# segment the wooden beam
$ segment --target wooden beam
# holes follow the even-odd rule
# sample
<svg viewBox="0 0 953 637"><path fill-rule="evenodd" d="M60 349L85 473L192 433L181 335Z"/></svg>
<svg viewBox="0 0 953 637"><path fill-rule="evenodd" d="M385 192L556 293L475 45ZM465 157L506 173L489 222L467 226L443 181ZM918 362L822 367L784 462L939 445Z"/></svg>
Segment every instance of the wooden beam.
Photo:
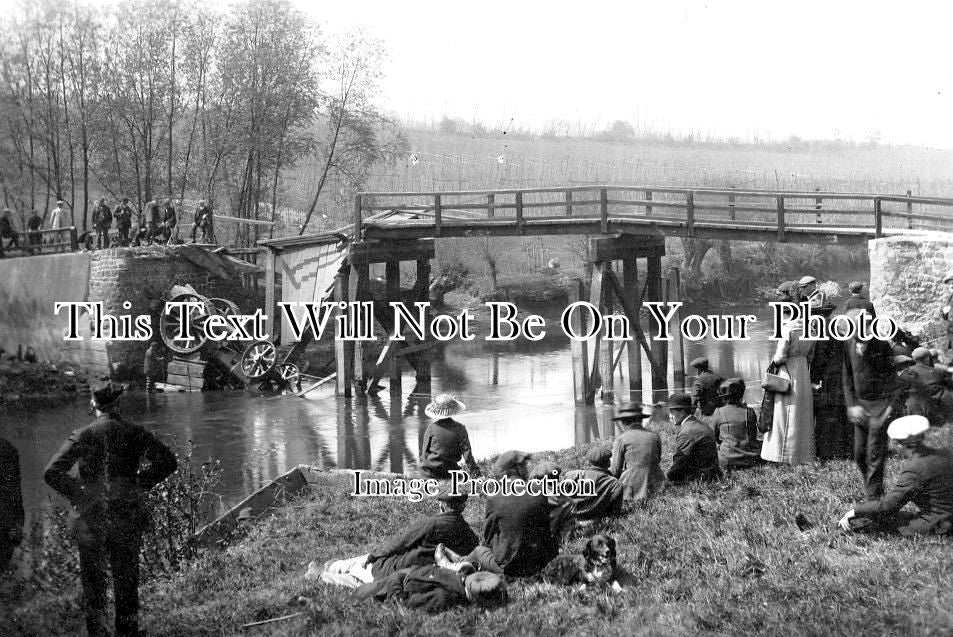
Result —
<svg viewBox="0 0 953 637"><path fill-rule="evenodd" d="M272 227L275 223L268 221L244 218L217 214L215 214L213 218L213 222L224 222L244 224L255 226Z"/></svg>
<svg viewBox="0 0 953 637"><path fill-rule="evenodd" d="M352 265L348 285L348 297L350 302L357 303L368 300L369 270L367 263ZM364 386L367 379L366 375L365 364L366 347L362 341L351 341L354 350L353 361L353 380Z"/></svg>
<svg viewBox="0 0 953 637"><path fill-rule="evenodd" d="M588 400L589 394L588 357L586 343L581 341L571 340L570 344L572 361L573 380L575 403L579 405L593 404ZM581 301L583 294L583 282L577 279L570 282L567 290L569 304ZM572 323L573 331L578 334L584 333L584 327L581 312L574 312Z"/></svg>
<svg viewBox="0 0 953 637"><path fill-rule="evenodd" d="M638 259L633 257L623 260L623 279L621 289L615 290L617 286L613 286L616 295L623 299L622 304L625 309L625 299L629 299L636 310L635 323L632 327L639 335L641 331L637 309L641 307L641 296L638 286ZM627 352L628 375L629 381L629 394L630 400L640 400L642 391L642 372L641 355L642 341L635 347L630 342ZM626 316L630 316L630 312L625 310ZM645 340L644 334L641 341ZM630 317L630 322L634 319Z"/></svg>
<svg viewBox="0 0 953 637"><path fill-rule="evenodd" d="M672 356L673 360L674 381L677 389L684 387L685 381L685 358L684 341L683 336L680 330L675 330L673 336L674 339ZM667 296L670 302L680 300L681 287L680 274L678 268L672 268L666 281L669 288ZM673 318L673 325L680 325L682 317L681 307L675 311Z"/></svg>
<svg viewBox="0 0 953 637"><path fill-rule="evenodd" d="M619 300L623 307L623 310L629 319L631 328L635 334L636 338L646 355L654 374L656 373L657 364L653 351L650 347L645 334L641 327L639 319L639 310L641 304L633 301L624 291L620 283L613 273L610 272L606 278L611 286L614 293Z"/></svg>
<svg viewBox="0 0 953 637"><path fill-rule="evenodd" d="M587 342L587 353L590 365L588 379L587 404L592 404L596 387L600 386L599 377L599 346L601 339L601 325L594 335ZM603 282L606 262L597 262L592 269L592 276L590 286L590 304L602 311L605 298L603 287ZM610 268L608 276L612 275Z"/></svg>
<svg viewBox="0 0 953 637"><path fill-rule="evenodd" d="M400 261L396 259L386 261L385 271L386 287L387 297L388 301L401 301L400 273ZM401 388L401 362L399 357L393 356L390 361L388 370L389 376L389 390L392 392L400 392ZM392 342L388 340L388 345Z"/></svg>
<svg viewBox="0 0 953 637"><path fill-rule="evenodd" d="M431 268L429 259L419 259L416 263L416 277L415 288L417 292L416 302L428 302L425 318L427 331L425 335L427 344L433 344L432 336L429 332L429 326L431 322L432 310L429 305L429 301ZM427 389L429 392L429 384L431 380L431 361L429 351L422 350L416 356L415 364L416 378L419 390Z"/></svg>
<svg viewBox="0 0 953 637"><path fill-rule="evenodd" d="M653 340L652 348L653 352L652 381L653 401L657 399L661 391L667 389L667 342L659 340ZM647 258L647 301L664 301L661 274L661 255L654 255Z"/></svg>
<svg viewBox="0 0 953 637"><path fill-rule="evenodd" d="M393 241L363 241L350 244L348 258L351 264L361 264L386 263L393 260L406 261L435 258L435 243L433 239L417 239L415 240Z"/></svg>
<svg viewBox="0 0 953 637"><path fill-rule="evenodd" d="M275 327L276 293L275 275L276 271L276 261L277 257L275 252L271 250L267 250L265 257L265 305L264 309L265 319L265 333L271 336L272 340L275 341L277 336Z"/></svg>
<svg viewBox="0 0 953 637"><path fill-rule="evenodd" d="M589 259L594 262L599 261L608 261L625 260L631 258L644 257L656 253L659 247L664 245L664 237L641 237L623 234L615 237L594 237L589 239Z"/></svg>
<svg viewBox="0 0 953 637"><path fill-rule="evenodd" d="M352 342L336 338L334 342L335 352L336 374L336 395L347 397L352 396L353 366L354 351ZM336 275L334 285L334 302L346 302L348 297L349 279L349 273L345 270ZM335 316L340 314L344 310L334 309ZM333 321L334 317L328 319Z"/></svg>
<svg viewBox="0 0 953 637"><path fill-rule="evenodd" d="M599 346L599 357L600 367L599 374L601 382L601 397L604 402L612 402L614 398L614 372L613 351L614 345L613 341L606 339L601 339ZM602 306L598 306L603 317L610 317L614 311L611 294L603 293ZM612 274L612 261L603 261L603 274Z"/></svg>

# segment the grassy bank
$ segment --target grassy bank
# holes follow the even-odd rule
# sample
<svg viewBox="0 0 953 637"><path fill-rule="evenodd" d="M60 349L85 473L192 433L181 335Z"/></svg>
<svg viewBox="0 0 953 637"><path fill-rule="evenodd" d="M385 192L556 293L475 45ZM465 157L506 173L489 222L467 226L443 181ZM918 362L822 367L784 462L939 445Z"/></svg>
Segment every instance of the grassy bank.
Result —
<svg viewBox="0 0 953 637"><path fill-rule="evenodd" d="M933 538L912 540L842 535L833 531L837 519L860 494L860 480L852 464L844 460L800 467L766 467L734 474L721 484L671 488L642 508L606 525L619 542L620 562L635 580L623 593L578 591L530 581L512 582L508 607L490 612L464 608L433 617L392 606L358 602L344 589L308 582L303 577L308 562L359 554L388 539L414 519L433 510L433 504L413 504L404 500L349 498L350 480L344 475L321 477L314 496L296 503L254 529L248 538L223 552L204 554L175 576L146 583L142 589L142 625L149 635L228 635L242 633L242 624L301 612L293 619L249 630L244 634L265 635L571 634L628 635L751 634L768 635L951 634L953 627L953 575L949 541ZM31 635L71 635L80 632L79 588L20 602L0 630ZM567 468L580 465L584 447L546 454ZM815 529L802 534L793 523L798 511L819 523ZM474 498L465 517L478 529L484 504ZM666 461L672 456L673 430L660 423ZM934 443L953 447L949 430L933 433ZM887 484L895 479L900 460L891 460Z"/></svg>

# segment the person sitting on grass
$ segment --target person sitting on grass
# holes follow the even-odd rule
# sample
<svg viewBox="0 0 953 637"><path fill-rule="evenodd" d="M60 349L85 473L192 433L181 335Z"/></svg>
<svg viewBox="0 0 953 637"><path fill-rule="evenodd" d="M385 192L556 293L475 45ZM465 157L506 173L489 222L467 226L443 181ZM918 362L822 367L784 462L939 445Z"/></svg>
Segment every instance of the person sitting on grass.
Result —
<svg viewBox="0 0 953 637"><path fill-rule="evenodd" d="M722 479L722 473L719 467L716 440L712 429L698 420L692 414L694 407L690 396L683 393L676 393L671 395L668 401L670 420L677 430L673 463L666 476L670 482L686 482L698 479L708 481Z"/></svg>
<svg viewBox="0 0 953 637"><path fill-rule="evenodd" d="M504 604L507 600L506 584L502 576L487 572L476 572L472 566L466 563L461 570L448 570L432 564L399 570L383 578L362 585L355 590L355 596L361 599L374 599L380 601L395 599L401 601L406 608L422 610L429 613L441 612L456 606L475 604L482 607L490 607Z"/></svg>
<svg viewBox="0 0 953 637"><path fill-rule="evenodd" d="M746 387L743 379L735 377L724 381L719 388L719 394L725 403L714 411L712 421L715 426L714 432L718 445L718 460L721 467L727 469L738 469L747 468L761 463L761 444L757 437L757 417L753 409L744 404L743 399Z"/></svg>
<svg viewBox="0 0 953 637"><path fill-rule="evenodd" d="M365 555L325 563L323 571L319 571L315 562L310 562L306 578L311 579L321 578L324 582L353 587L385 577L405 568L434 564L434 550L438 544L444 544L463 554L471 551L478 545L479 539L462 516L468 498L464 492L454 496L446 487L437 497L440 504L440 514L419 520L392 541Z"/></svg>
<svg viewBox="0 0 953 637"><path fill-rule="evenodd" d="M907 459L893 488L878 499L871 499L857 505L843 516L838 525L845 531L887 532L909 537L919 534L949 535L953 526L953 451L927 446L923 440L930 427L928 419L921 415L911 415L895 419L887 428L887 436L898 443ZM913 502L920 510L916 513L900 511L907 502Z"/></svg>
<svg viewBox="0 0 953 637"><path fill-rule="evenodd" d="M551 516L553 508L545 495L533 495L527 492L521 495L509 495L499 494L487 498L483 534L483 543L464 558L483 570L515 577L523 577L535 575L558 554L559 540L551 531ZM520 479L527 480L529 473L527 464L531 456L524 452L512 450L502 453L494 464L494 472L510 480Z"/></svg>
<svg viewBox="0 0 953 637"><path fill-rule="evenodd" d="M660 467L662 447L661 439L658 434L643 427L643 421L651 416L652 408L637 401L620 404L613 420L620 421L625 430L613 441L611 461L609 472L619 480L623 487L623 497L625 501L643 504L664 485L665 477Z"/></svg>
<svg viewBox="0 0 953 637"><path fill-rule="evenodd" d="M553 536L563 541L574 526L574 504L571 498L555 494L547 496L550 507L550 526ZM535 465L528 475L530 479L543 480L550 478L549 483L555 487L559 483L563 470L553 461L544 460Z"/></svg>
<svg viewBox="0 0 953 637"><path fill-rule="evenodd" d="M466 409L465 405L451 394L440 394L425 407L425 414L433 420L426 429L421 447L419 468L424 477L439 479L449 479L451 470L459 470L461 459L465 462L472 478L480 473L473 456L467 431L464 425L451 418Z"/></svg>
<svg viewBox="0 0 953 637"><path fill-rule="evenodd" d="M574 513L577 520L584 521L591 521L618 514L622 506L624 489L621 482L608 471L612 457L612 447L606 443L597 443L586 453L587 468L567 472L564 476L565 480L580 483L585 480L591 480L594 484L595 496L578 496L574 498Z"/></svg>

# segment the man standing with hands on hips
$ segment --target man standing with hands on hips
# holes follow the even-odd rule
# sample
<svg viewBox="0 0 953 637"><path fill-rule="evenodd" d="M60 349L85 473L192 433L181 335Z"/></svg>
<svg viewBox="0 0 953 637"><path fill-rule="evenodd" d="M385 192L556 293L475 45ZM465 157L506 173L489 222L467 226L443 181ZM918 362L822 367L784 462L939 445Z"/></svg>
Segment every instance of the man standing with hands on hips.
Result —
<svg viewBox="0 0 953 637"><path fill-rule="evenodd" d="M125 389L108 381L93 387L91 407L97 417L94 422L73 432L47 465L44 476L46 482L69 500L74 509L71 519L76 540L79 548L84 610L89 635L95 637L108 634L104 624L106 597L106 564L108 560L113 578L116 610L115 623L117 637L138 635L138 608L139 556L142 534L148 523L148 513L145 506L145 494L176 470L177 462L174 453L143 427L125 421L119 416L118 399ZM69 474L74 465L78 467L78 479ZM149 460L148 466L140 470L140 462Z"/></svg>

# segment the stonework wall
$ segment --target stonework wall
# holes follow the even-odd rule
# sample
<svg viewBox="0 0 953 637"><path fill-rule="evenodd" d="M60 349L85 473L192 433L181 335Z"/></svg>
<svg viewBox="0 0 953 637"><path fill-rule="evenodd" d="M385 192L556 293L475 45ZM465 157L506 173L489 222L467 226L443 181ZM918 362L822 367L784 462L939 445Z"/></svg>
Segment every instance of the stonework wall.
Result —
<svg viewBox="0 0 953 637"><path fill-rule="evenodd" d="M152 316L152 325L155 339L159 340L159 315L173 285L190 285L201 295L228 299L236 303L243 312L250 313L263 305L263 299L245 290L238 279L224 280L196 265L180 254L175 246L149 246L136 248L117 248L94 252L90 266L88 301L103 301L105 313L116 315L129 314L133 315L148 314ZM127 378L140 374L147 342L130 341L109 342L104 346L116 377ZM132 305L127 309L122 306L127 301Z"/></svg>
<svg viewBox="0 0 953 637"><path fill-rule="evenodd" d="M870 296L879 314L889 315L897 321L899 325L925 341L930 341L929 346L943 350L945 346L945 322L940 319L939 313L949 296L949 287L941 282L946 274L953 271L953 234L924 232L913 235L887 237L870 241L868 246L870 261Z"/></svg>

